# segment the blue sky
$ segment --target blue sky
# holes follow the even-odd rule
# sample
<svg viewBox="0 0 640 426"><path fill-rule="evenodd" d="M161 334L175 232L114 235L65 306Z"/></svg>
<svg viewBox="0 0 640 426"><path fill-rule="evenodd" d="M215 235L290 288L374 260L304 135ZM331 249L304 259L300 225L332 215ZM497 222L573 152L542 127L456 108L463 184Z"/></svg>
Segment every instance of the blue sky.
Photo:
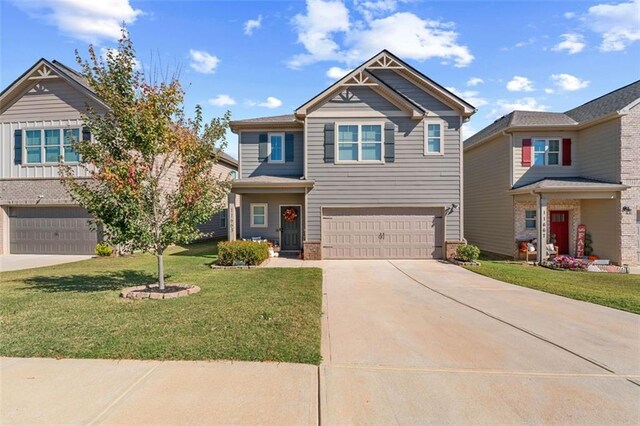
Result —
<svg viewBox="0 0 640 426"><path fill-rule="evenodd" d="M332 83L338 77L385 47L441 84L451 88L479 109L465 128L466 137L514 109L564 111L640 78L640 1L460 1L370 0L244 1L34 0L0 0L0 86L6 86L42 56L74 66L74 48L85 54L89 41L102 50L114 46L119 22L126 21L144 70L151 64L181 70L181 80L187 91L186 106L190 112L197 103L202 105L207 119L231 110L234 119L288 113ZM227 151L236 155L237 136L230 135Z"/></svg>

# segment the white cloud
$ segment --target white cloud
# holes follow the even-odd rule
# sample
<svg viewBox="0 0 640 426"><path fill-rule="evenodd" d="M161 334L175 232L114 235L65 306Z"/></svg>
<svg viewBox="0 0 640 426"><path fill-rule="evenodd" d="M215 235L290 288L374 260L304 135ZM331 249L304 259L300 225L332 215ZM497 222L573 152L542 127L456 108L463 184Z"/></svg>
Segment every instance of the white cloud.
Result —
<svg viewBox="0 0 640 426"><path fill-rule="evenodd" d="M512 101L506 100L497 100L494 104L495 106L487 116L487 118L495 120L515 110L526 111L546 111L549 107L542 104L532 97L526 97Z"/></svg>
<svg viewBox="0 0 640 426"><path fill-rule="evenodd" d="M557 51L561 51L566 50L570 54L575 54L580 52L584 49L586 45L584 41L584 37L580 34L574 33L566 33L561 35L562 41L553 47L552 50Z"/></svg>
<svg viewBox="0 0 640 426"><path fill-rule="evenodd" d="M484 80L481 78L476 77L472 77L467 81L466 85L470 87L473 87L478 85L484 83Z"/></svg>
<svg viewBox="0 0 640 426"><path fill-rule="evenodd" d="M465 140L477 133L479 130L474 126L468 122L462 125L461 131L462 135L462 139Z"/></svg>
<svg viewBox="0 0 640 426"><path fill-rule="evenodd" d="M237 103L236 102L233 98L228 95L224 94L220 94L215 97L211 99L208 100L208 103L213 106L229 106L234 105Z"/></svg>
<svg viewBox="0 0 640 426"><path fill-rule="evenodd" d="M262 16L260 15L255 19L251 19L247 20L244 24L244 34L249 36L252 35L254 30L257 29L261 28L262 22Z"/></svg>
<svg viewBox="0 0 640 426"><path fill-rule="evenodd" d="M476 107L486 106L489 102L484 98L480 97L479 92L471 90L462 91L458 90L454 87L446 87L446 89L452 92L463 99L471 104Z"/></svg>
<svg viewBox="0 0 640 426"><path fill-rule="evenodd" d="M506 86L507 90L514 92L522 92L520 91L529 92L534 91L533 82L527 78L522 76L514 76L511 81L508 82Z"/></svg>
<svg viewBox="0 0 640 426"><path fill-rule="evenodd" d="M283 105L282 101L274 97L268 96L270 97L267 97L266 101L261 102L251 101L247 101L247 105L250 106L256 106L263 107L271 109L274 109L279 107Z"/></svg>
<svg viewBox="0 0 640 426"><path fill-rule="evenodd" d="M330 78L335 80L339 79L343 77L351 71L352 70L342 68L336 66L329 68L326 73L326 76Z"/></svg>
<svg viewBox="0 0 640 426"><path fill-rule="evenodd" d="M307 0L306 14L299 14L294 19L294 25L298 34L298 42L304 46L306 53L295 55L289 62L290 68L300 68L305 65L320 61L339 61L351 67L385 48L404 58L422 61L433 58L438 58L453 62L454 66L461 67L469 65L474 59L467 46L457 43L458 35L454 23L423 19L412 13L399 12L386 16L351 22L348 9L341 0Z"/></svg>
<svg viewBox="0 0 640 426"><path fill-rule="evenodd" d="M640 0L635 0L616 4L601 4L589 7L587 14L580 19L593 31L601 35L602 39L600 46L601 51L621 51L634 42L640 40Z"/></svg>
<svg viewBox="0 0 640 426"><path fill-rule="evenodd" d="M72 0L12 0L15 5L25 11L32 17L40 19L57 27L61 32L66 33L72 37L87 42L97 43L103 40L118 40L121 35L121 23L130 24L134 23L143 12L139 9L135 9L130 5L129 0L106 0L94 1Z"/></svg>
<svg viewBox="0 0 640 426"><path fill-rule="evenodd" d="M354 5L359 12L363 15L366 20L370 20L377 16L387 13L394 12L397 8L397 0L354 0Z"/></svg>
<svg viewBox="0 0 640 426"><path fill-rule="evenodd" d="M208 74L214 73L220 61L217 57L205 51L190 49L189 53L191 61L190 66L193 69L197 72L201 73Z"/></svg>
<svg viewBox="0 0 640 426"><path fill-rule="evenodd" d="M588 87L591 81L584 80L569 74L562 73L560 74L552 74L551 78L556 86L561 89L565 91L576 91Z"/></svg>
<svg viewBox="0 0 640 426"><path fill-rule="evenodd" d="M563 16L567 19L571 19L575 17L576 15L576 13L574 12L565 12Z"/></svg>
<svg viewBox="0 0 640 426"><path fill-rule="evenodd" d="M555 92L556 91L552 88L545 88L544 91L546 94L554 94Z"/></svg>

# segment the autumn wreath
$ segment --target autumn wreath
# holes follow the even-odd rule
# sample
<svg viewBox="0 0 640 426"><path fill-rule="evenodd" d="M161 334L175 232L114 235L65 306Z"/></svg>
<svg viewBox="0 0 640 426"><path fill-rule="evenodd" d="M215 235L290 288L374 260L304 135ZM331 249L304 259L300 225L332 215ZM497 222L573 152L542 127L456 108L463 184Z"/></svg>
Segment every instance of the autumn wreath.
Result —
<svg viewBox="0 0 640 426"><path fill-rule="evenodd" d="M287 208L284 213L283 216L284 220L291 223L292 221L293 223L298 216L298 215L295 210L296 209L291 208Z"/></svg>

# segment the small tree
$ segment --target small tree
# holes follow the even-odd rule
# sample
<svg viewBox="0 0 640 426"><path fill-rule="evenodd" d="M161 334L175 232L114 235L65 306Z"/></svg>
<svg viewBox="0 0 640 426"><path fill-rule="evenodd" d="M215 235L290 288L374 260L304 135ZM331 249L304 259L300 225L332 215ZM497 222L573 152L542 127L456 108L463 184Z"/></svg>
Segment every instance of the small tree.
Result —
<svg viewBox="0 0 640 426"><path fill-rule="evenodd" d="M136 69L135 52L127 31L123 29L118 49L110 51L104 59L96 54L93 46L89 46L89 60L83 60L76 50L76 58L90 87L108 107L108 111L97 111L89 107L83 118L94 140L72 141L73 148L81 155L81 166L88 172L89 180L77 180L68 166L60 167L61 178L73 198L100 222L111 242L150 252L157 257L159 288L165 289L163 255L168 245L189 242L201 234L196 227L224 207L223 202L230 187L230 179L213 175L212 168L226 144L225 135L229 125L230 112L203 125L201 108L197 105L194 119L186 119L183 106L184 91L175 75L162 82L146 81L143 72Z"/></svg>

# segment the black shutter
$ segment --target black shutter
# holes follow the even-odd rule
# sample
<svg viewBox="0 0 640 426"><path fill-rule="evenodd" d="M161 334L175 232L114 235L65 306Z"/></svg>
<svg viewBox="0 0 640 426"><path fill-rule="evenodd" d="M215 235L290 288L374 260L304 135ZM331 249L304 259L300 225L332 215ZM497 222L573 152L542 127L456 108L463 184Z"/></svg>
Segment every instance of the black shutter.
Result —
<svg viewBox="0 0 640 426"><path fill-rule="evenodd" d="M335 131L335 127L334 123L326 123L324 130L324 159L325 163L330 163L334 162L334 157Z"/></svg>
<svg viewBox="0 0 640 426"><path fill-rule="evenodd" d="M83 127L82 130L82 141L91 141L91 133L89 128L87 127Z"/></svg>
<svg viewBox="0 0 640 426"><path fill-rule="evenodd" d="M22 163L22 130L17 128L14 132L14 164L19 165L23 164Z"/></svg>
<svg viewBox="0 0 640 426"><path fill-rule="evenodd" d="M259 145L258 160L261 161L265 160L267 157L267 152L268 134L259 134Z"/></svg>
<svg viewBox="0 0 640 426"><path fill-rule="evenodd" d="M385 162L394 162L395 152L395 126L393 122L385 122L385 143L384 141L385 148Z"/></svg>
<svg viewBox="0 0 640 426"><path fill-rule="evenodd" d="M285 162L293 162L294 160L294 135L290 133L286 133L288 134L285 134Z"/></svg>

